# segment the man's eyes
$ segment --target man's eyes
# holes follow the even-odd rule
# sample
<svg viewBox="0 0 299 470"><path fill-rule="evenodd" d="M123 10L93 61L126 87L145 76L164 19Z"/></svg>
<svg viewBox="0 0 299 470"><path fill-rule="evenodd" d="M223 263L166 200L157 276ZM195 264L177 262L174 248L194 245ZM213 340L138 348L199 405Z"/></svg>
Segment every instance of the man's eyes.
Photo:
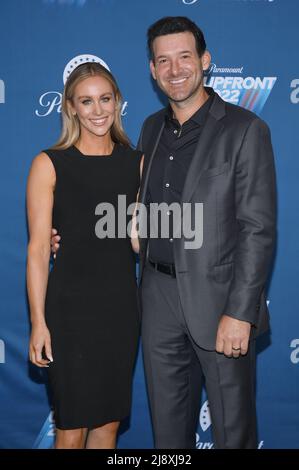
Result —
<svg viewBox="0 0 299 470"><path fill-rule="evenodd" d="M158 64L161 65L165 64L169 61L167 60L169 59L163 58L158 60ZM182 59L186 60L191 58L190 54L185 54L181 56L180 55L180 59Z"/></svg>
<svg viewBox="0 0 299 470"><path fill-rule="evenodd" d="M167 59L159 59L158 63L161 64L163 64L167 62Z"/></svg>

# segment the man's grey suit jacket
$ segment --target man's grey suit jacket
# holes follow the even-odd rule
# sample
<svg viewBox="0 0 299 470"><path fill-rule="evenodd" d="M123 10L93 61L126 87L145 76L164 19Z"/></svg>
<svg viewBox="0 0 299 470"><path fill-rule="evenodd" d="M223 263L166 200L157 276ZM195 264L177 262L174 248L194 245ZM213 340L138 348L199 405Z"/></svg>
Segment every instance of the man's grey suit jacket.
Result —
<svg viewBox="0 0 299 470"><path fill-rule="evenodd" d="M173 245L179 295L188 329L195 342L204 349L214 350L219 319L222 313L253 324L252 333L255 336L268 328L268 311L266 303L265 288L274 248L276 229L276 191L274 161L269 129L263 121L250 111L225 102L212 89L206 88L207 92L213 95L211 106L187 175L180 203L203 203L203 245L197 249L185 249L184 237L174 239ZM139 201L145 205L151 164L164 128L166 108L146 118L141 133L138 146L145 156ZM140 284L147 253L148 239L141 237L139 280Z"/></svg>

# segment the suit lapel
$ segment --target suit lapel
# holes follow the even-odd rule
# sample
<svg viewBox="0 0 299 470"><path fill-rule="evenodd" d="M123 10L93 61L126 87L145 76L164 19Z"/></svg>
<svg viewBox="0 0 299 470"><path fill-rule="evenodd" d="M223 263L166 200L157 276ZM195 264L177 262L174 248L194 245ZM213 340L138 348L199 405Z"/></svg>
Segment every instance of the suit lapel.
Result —
<svg viewBox="0 0 299 470"><path fill-rule="evenodd" d="M217 139L224 127L221 120L225 115L225 103L213 90L207 91L214 94L213 101L210 108L206 122L204 126L190 165L185 182L182 194L181 202L188 202L190 199L197 185L203 170L208 167L209 158L212 152ZM154 121L148 142L153 142L152 147L148 146L145 155L144 167L140 190L139 202L146 204L146 195L152 162L158 147L165 125L165 113L161 113L158 118Z"/></svg>
<svg viewBox="0 0 299 470"><path fill-rule="evenodd" d="M150 134L149 142L153 142L153 147L149 149L145 155L144 169L143 172L140 190L139 202L145 204L146 195L152 162L158 147L160 139L164 129L165 125L165 115L166 114L162 113L161 117L154 122L153 128ZM147 154L149 156L147 159Z"/></svg>
<svg viewBox="0 0 299 470"><path fill-rule="evenodd" d="M215 93L213 100L213 102L209 111L206 122L204 126L194 153L186 178L182 193L181 202L188 202L190 200L202 173L208 166L209 158L213 150L215 144L224 126L220 120L225 114L225 102Z"/></svg>

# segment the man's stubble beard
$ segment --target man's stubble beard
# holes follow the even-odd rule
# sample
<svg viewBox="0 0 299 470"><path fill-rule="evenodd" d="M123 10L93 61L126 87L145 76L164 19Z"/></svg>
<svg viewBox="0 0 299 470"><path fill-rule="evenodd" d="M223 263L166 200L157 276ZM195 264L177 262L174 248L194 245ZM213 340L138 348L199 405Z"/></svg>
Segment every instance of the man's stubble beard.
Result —
<svg viewBox="0 0 299 470"><path fill-rule="evenodd" d="M167 97L170 103L173 103L178 105L183 103L186 102L188 103L193 96L197 94L201 87L202 89L203 87L204 74L202 74L201 78L198 84L195 89L190 92L186 97L180 99L176 99L172 97L165 91L167 90L161 89L161 90Z"/></svg>

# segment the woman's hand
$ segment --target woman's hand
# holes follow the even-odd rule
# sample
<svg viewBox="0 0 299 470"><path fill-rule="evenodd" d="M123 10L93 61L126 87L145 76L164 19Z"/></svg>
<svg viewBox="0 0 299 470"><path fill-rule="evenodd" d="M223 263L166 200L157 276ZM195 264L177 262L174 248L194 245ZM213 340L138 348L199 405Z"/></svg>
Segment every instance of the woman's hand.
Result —
<svg viewBox="0 0 299 470"><path fill-rule="evenodd" d="M131 239L131 243L133 251L138 254L140 250L137 227L136 219L136 215L137 207L138 203L136 203L135 209L132 218L132 222L131 235L130 233Z"/></svg>
<svg viewBox="0 0 299 470"><path fill-rule="evenodd" d="M51 233L51 252L53 253L53 257L54 259L56 258L56 254L60 247L60 243L61 238L57 232L58 231L54 228L52 228Z"/></svg>
<svg viewBox="0 0 299 470"><path fill-rule="evenodd" d="M49 367L48 364L53 361L52 351L51 346L51 340L50 333L46 325L47 324L43 324L33 325L31 335L29 347L29 353L30 361L34 364L39 367ZM42 353L44 347L45 354L48 360L42 358Z"/></svg>
<svg viewBox="0 0 299 470"><path fill-rule="evenodd" d="M137 223L136 216L138 208L139 194L139 190L137 194L135 209L132 218L132 223L131 232L130 237L131 235L131 243L133 251L138 254L140 250L140 246L137 227ZM140 165L140 182L142 178L143 167L144 161L144 154L141 158Z"/></svg>

